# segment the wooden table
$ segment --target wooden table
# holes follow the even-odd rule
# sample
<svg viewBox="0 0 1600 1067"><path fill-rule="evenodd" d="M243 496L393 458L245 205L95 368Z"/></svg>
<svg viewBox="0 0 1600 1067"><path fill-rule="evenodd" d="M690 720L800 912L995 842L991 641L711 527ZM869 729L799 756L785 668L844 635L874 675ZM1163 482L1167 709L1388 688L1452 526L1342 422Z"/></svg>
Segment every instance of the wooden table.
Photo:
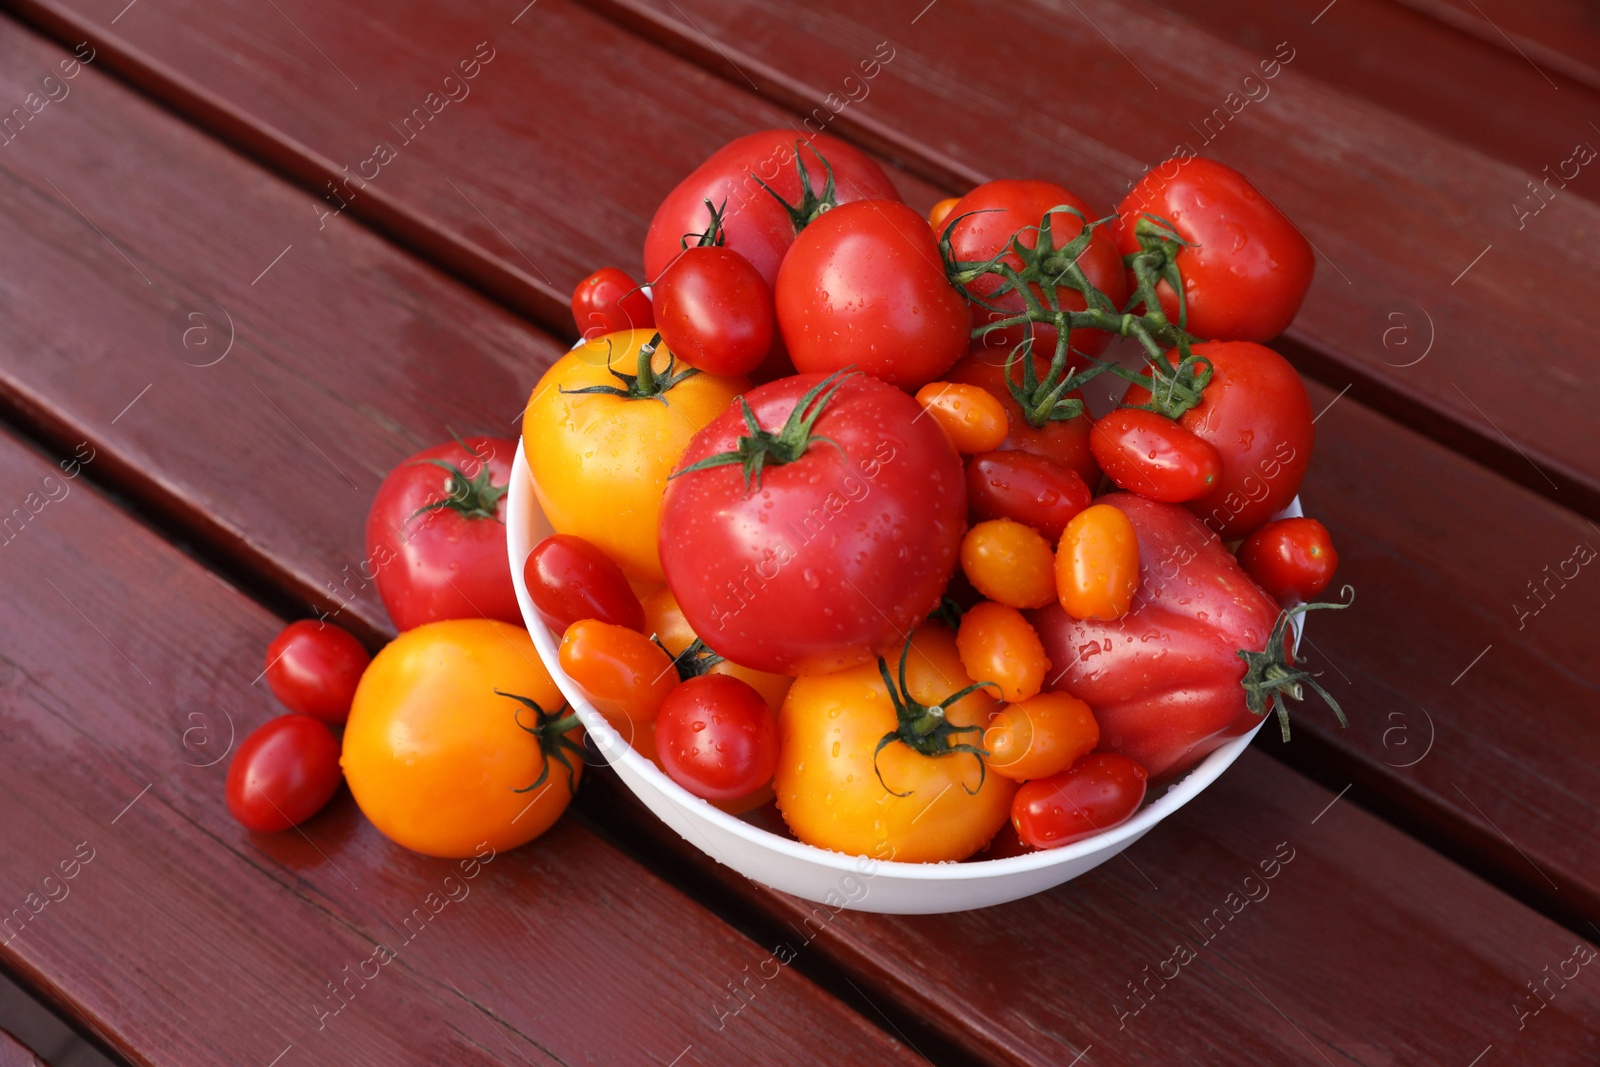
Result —
<svg viewBox="0 0 1600 1067"><path fill-rule="evenodd" d="M1600 663L1593 614L1600 570L1566 562L1600 544L1600 459L1593 387L1600 177L1556 177L1577 146L1600 142L1600 20L1579 0L1019 1L743 3L738 0L494 0L484 3L317 4L306 0L9 0L0 28L0 516L0 878L0 965L109 1056L135 1064L449 1063L1434 1064L1600 1063L1600 898ZM1303 228L1319 252L1317 282L1283 349L1312 381L1320 445L1303 496L1335 533L1357 609L1314 621L1308 653L1353 720L1347 731L1308 713L1286 747L1271 729L1221 781L1119 859L1057 890L1001 908L943 917L831 916L745 881L673 839L602 773L550 835L494 862L369 982L357 967L439 884L449 865L394 848L342 796L301 832L257 837L232 823L220 802L227 744L276 712L258 677L264 645L285 619L328 610L374 645L392 633L373 589L355 574L366 506L388 467L451 429L511 433L530 383L572 337L565 299L578 278L604 263L638 272L642 232L657 200L710 150L746 130L807 122L876 152L915 208L992 176L1051 177L1105 207L1180 141L1241 168ZM1241 910L1174 978L1162 965L1263 859L1292 850L1268 897ZM417 110L472 58L477 72L438 113ZM780 943L797 952L775 975L765 963Z"/></svg>

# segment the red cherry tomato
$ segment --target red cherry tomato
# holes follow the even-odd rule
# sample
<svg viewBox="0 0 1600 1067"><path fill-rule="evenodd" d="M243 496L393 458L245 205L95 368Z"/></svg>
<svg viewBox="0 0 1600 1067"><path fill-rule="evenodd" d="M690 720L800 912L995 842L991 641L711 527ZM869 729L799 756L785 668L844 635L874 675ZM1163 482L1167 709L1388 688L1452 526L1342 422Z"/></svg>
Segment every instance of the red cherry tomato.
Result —
<svg viewBox="0 0 1600 1067"><path fill-rule="evenodd" d="M1027 452L1012 450L980 453L969 460L966 467L969 504L972 514L979 520L1009 518L1033 527L1053 544L1058 542L1069 521L1092 503L1091 491L1078 474L1043 456Z"/></svg>
<svg viewBox="0 0 1600 1067"><path fill-rule="evenodd" d="M944 377L948 381L978 385L999 399L1007 414L1009 432L1000 449L1023 451L1043 456L1078 474L1087 487L1094 488L1100 481L1100 472L1089 447L1089 437L1094 421L1087 412L1068 420L1048 421L1038 428L1028 422L1007 384L1007 356L1004 352L974 351L957 363ZM1036 372L1042 381L1049 368L1050 360L1035 355ZM1010 378L1020 386L1023 382L1023 367L1019 359L1011 367ZM1067 398L1084 400L1080 391L1066 393Z"/></svg>
<svg viewBox="0 0 1600 1067"><path fill-rule="evenodd" d="M1077 760L1069 769L1049 778L1036 779L1023 785L1013 798L1012 821L1022 841L1037 848L1056 848L1097 834L1128 820L1138 809L1146 793L1147 774L1144 768L1129 758L1113 753L1092 753Z"/></svg>
<svg viewBox="0 0 1600 1067"><path fill-rule="evenodd" d="M654 323L651 301L628 274L615 267L604 267L583 279L574 290L571 302L572 313L580 335L587 341L611 333L635 328L642 329L651 327Z"/></svg>
<svg viewBox="0 0 1600 1067"><path fill-rule="evenodd" d="M571 624L583 619L593 619L639 631L645 627L645 611L621 568L592 543L574 535L556 534L542 540L530 553L524 565L524 579L530 595L541 617L552 630L564 633Z"/></svg>
<svg viewBox="0 0 1600 1067"><path fill-rule="evenodd" d="M242 743L229 766L226 782L226 802L231 815L246 828L259 832L277 832L307 821L326 805L341 784L340 744L324 722L306 715L292 714L272 719L252 732Z"/></svg>
<svg viewBox="0 0 1600 1067"><path fill-rule="evenodd" d="M752 686L736 678L720 674L707 674L692 678L673 689L662 705L657 718L655 737L659 762L668 775L694 795L711 801L731 801L755 792L771 780L778 761L778 728L776 712Z"/></svg>
<svg viewBox="0 0 1600 1067"><path fill-rule="evenodd" d="M1119 205L1115 239L1124 255L1140 250L1135 226L1145 213L1168 220L1189 246L1176 253L1187 305L1187 329L1194 335L1209 339L1265 342L1280 334L1293 320L1309 288L1315 265L1312 247L1296 227L1242 175L1223 164L1205 158L1171 159L1146 173ZM1164 312L1177 322L1179 301L1164 281L1156 289Z"/></svg>
<svg viewBox="0 0 1600 1067"><path fill-rule="evenodd" d="M728 248L709 245L689 247L670 263L655 282L653 300L655 322L668 349L690 365L711 374L729 376L749 374L761 366L772 347L777 330L771 288L749 261Z"/></svg>
<svg viewBox="0 0 1600 1067"><path fill-rule="evenodd" d="M965 295L947 280L937 242L923 218L901 202L874 200L845 204L822 215L801 232L783 260L775 287L778 323L791 360L800 373L830 373L850 365L912 393L950 369L967 349L972 319Z"/></svg>
<svg viewBox="0 0 1600 1067"><path fill-rule="evenodd" d="M505 501L516 441L476 435L423 450L398 464L381 483L367 519L365 569L371 569L386 609L398 630L405 631L435 620L486 617L521 626L523 622L506 560Z"/></svg>
<svg viewBox="0 0 1600 1067"><path fill-rule="evenodd" d="M1044 181L994 180L974 188L951 209L948 218L957 219L950 233L952 253L959 263L983 262L1005 251L1018 231L1024 248L1036 248L1040 223L1050 214L1053 248L1062 248L1082 231L1084 220L1056 207L1073 207L1091 221L1099 216L1087 203L1060 185ZM1120 310L1127 296L1126 272L1110 231L1102 227L1077 259L1089 281ZM1002 310L995 311L977 305L974 310L975 327L1019 314L1025 306L1021 294L1013 292L994 297L1003 280L988 273L967 286L969 292ZM986 347L1012 349L1028 335L1020 324L984 334L980 340ZM1070 339L1074 348L1091 356L1104 350L1110 337L1102 331L1081 330ZM1034 323L1035 355L1053 356L1058 339L1055 327ZM1057 295L1063 310L1084 311L1084 297L1075 290L1057 287ZM1016 256L1008 255L1004 260L1016 270L1023 266Z"/></svg>
<svg viewBox="0 0 1600 1067"><path fill-rule="evenodd" d="M1090 436L1091 450L1099 467L1118 487L1155 500L1174 503L1195 499L1215 484L1221 472L1221 460L1216 448L1173 420L1143 409L1120 408L1097 421Z"/></svg>
<svg viewBox="0 0 1600 1067"><path fill-rule="evenodd" d="M1327 529L1315 519L1299 517L1269 522L1245 540L1239 547L1238 558L1247 573L1269 594L1281 603L1309 601L1328 587L1337 569L1338 558Z"/></svg>
<svg viewBox="0 0 1600 1067"><path fill-rule="evenodd" d="M288 625L268 646L265 676L268 686L280 702L291 711L311 716L334 726L346 720L359 681L371 658L356 638L338 626L314 620L301 620Z"/></svg>

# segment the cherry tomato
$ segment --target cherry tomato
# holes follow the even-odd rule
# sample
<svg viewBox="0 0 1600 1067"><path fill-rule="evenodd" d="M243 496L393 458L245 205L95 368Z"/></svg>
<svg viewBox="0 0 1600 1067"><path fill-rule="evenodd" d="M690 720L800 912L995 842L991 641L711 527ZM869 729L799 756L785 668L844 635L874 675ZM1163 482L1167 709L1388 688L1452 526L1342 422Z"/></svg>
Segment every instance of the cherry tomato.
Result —
<svg viewBox="0 0 1600 1067"><path fill-rule="evenodd" d="M582 775L581 727L540 659L526 630L487 619L438 622L404 633L379 652L362 681L344 734L342 764L357 804L376 828L401 846L433 857L462 858L521 845L545 832L568 807Z"/></svg>
<svg viewBox="0 0 1600 1067"><path fill-rule="evenodd" d="M654 720L665 697L679 682L679 675L671 657L649 638L633 629L594 620L579 620L568 627L559 646L559 661L563 670L582 687L598 711L610 721L622 720L645 721Z"/></svg>
<svg viewBox="0 0 1600 1067"><path fill-rule="evenodd" d="M1183 502L1202 495L1214 485L1221 474L1221 458L1215 447L1171 419L1143 409L1120 408L1097 421L1090 436L1091 450L1100 469L1120 488L1163 502Z"/></svg>
<svg viewBox="0 0 1600 1067"><path fill-rule="evenodd" d="M361 570L371 567L383 604L398 630L405 631L436 620L485 617L520 625L522 618L506 563L505 500L516 444L514 440L476 436L422 450L398 465L383 479L369 513L365 531L367 558Z"/></svg>
<svg viewBox="0 0 1600 1067"><path fill-rule="evenodd" d="M755 792L770 781L778 760L777 716L758 692L747 683L726 675L708 674L689 679L673 689L661 706L656 723L656 741L659 758L668 775L694 795L711 801L732 801Z"/></svg>
<svg viewBox="0 0 1600 1067"><path fill-rule="evenodd" d="M654 635L671 656L679 657L698 639L668 586L662 587L645 598L643 605L646 618L646 632ZM776 711L794 680L792 676L759 671L734 662L713 652L702 643L701 662L707 674L724 674L747 683L763 696L771 707Z"/></svg>
<svg viewBox="0 0 1600 1067"><path fill-rule="evenodd" d="M1296 497L1311 456L1315 435L1309 396L1299 375L1283 357L1269 348L1246 341L1193 344L1192 352L1211 361L1214 374L1197 405L1179 417L1178 423L1215 447L1221 460L1221 473L1206 493L1184 504L1225 540L1239 539L1254 531ZM1151 394L1141 385L1130 385L1123 398L1123 405L1144 405ZM1175 364L1178 354L1169 351L1166 358Z"/></svg>
<svg viewBox="0 0 1600 1067"><path fill-rule="evenodd" d="M1012 803L1012 821L1023 841L1038 848L1056 848L1097 834L1127 821L1139 808L1146 793L1147 774L1143 767L1126 757L1113 753L1090 753L1056 776L1030 781L1019 789Z"/></svg>
<svg viewBox="0 0 1600 1067"><path fill-rule="evenodd" d="M1089 705L1064 692L1046 692L1010 705L995 713L983 739L991 770L1018 781L1046 778L1066 770L1076 761L1093 751L1100 739L1099 727Z"/></svg>
<svg viewBox="0 0 1600 1067"><path fill-rule="evenodd" d="M967 501L977 519L1014 519L1039 531L1053 544L1061 539L1061 533L1076 514L1088 506L1093 498L1077 473L1032 452L982 452L967 461Z"/></svg>
<svg viewBox="0 0 1600 1067"><path fill-rule="evenodd" d="M656 278L681 251L684 239L705 233L710 225L707 200L724 213L725 246L746 258L770 285L774 287L780 264L798 232L833 205L868 199L900 199L891 181L874 161L848 143L821 134L802 139L790 128L752 133L726 144L680 182L657 208L645 240L643 255L646 278Z"/></svg>
<svg viewBox="0 0 1600 1067"><path fill-rule="evenodd" d="M572 313L580 335L586 342L617 331L652 328L654 322L651 301L629 275L616 267L604 267L583 279L574 290L571 302Z"/></svg>
<svg viewBox="0 0 1600 1067"><path fill-rule="evenodd" d="M1003 518L979 522L968 531L961 544L960 557L963 572L975 588L989 599L1014 608L1039 608L1055 599L1054 558L1048 541L1037 530L1013 520Z"/></svg>
<svg viewBox="0 0 1600 1067"><path fill-rule="evenodd" d="M1039 636L1016 608L985 600L963 613L957 634L958 648L964 669L973 680L992 682L998 685L1001 698L1009 702L1025 700L1037 694L1042 687L1049 664Z"/></svg>
<svg viewBox="0 0 1600 1067"><path fill-rule="evenodd" d="M1299 517L1269 522L1245 540L1239 547L1238 558L1247 573L1270 595L1281 603L1310 601L1328 586L1337 570L1338 558L1327 529L1315 519Z"/></svg>
<svg viewBox="0 0 1600 1067"><path fill-rule="evenodd" d="M1091 221L1098 216L1087 203L1060 185L1043 181L997 180L978 186L959 200L950 215L958 219L950 233L952 251L957 262L974 263L985 261L1005 251L1016 234L1025 248L1037 248L1039 227L1049 213L1053 248L1062 248L1082 231L1084 219L1056 208L1073 207ZM1114 306L1121 308L1127 295L1126 273L1111 234L1104 228L1098 230L1076 261L1092 284L1106 294ZM968 285L969 293L1002 310L996 311L978 305L974 310L975 327L1021 313L1024 298L1014 291L994 296L1003 280L988 273ZM1022 325L987 332L980 340L988 347L1013 348L1028 335ZM1081 330L1070 339L1074 348L1090 356L1103 350L1110 339L1103 331ZM1058 336L1054 326L1033 323L1034 355L1053 356ZM1058 286L1057 297L1063 310L1084 311L1084 297L1075 290ZM1017 270L1023 265L1015 255L1007 255L1004 261ZM1036 283L1032 290L1042 298L1042 291Z"/></svg>
<svg viewBox="0 0 1600 1067"><path fill-rule="evenodd" d="M278 832L307 821L327 804L340 785L340 746L325 722L307 715L289 714L270 720L252 732L239 747L230 764L226 781L226 802L231 815L246 828L259 832Z"/></svg>
<svg viewBox="0 0 1600 1067"><path fill-rule="evenodd" d="M1216 161L1194 157L1169 160L1147 172L1119 205L1115 239L1123 254L1139 251L1136 223L1146 214L1166 219L1188 244L1175 255L1185 291L1188 331L1206 339L1267 342L1291 324L1310 286L1315 265L1312 247L1298 229L1240 173ZM1178 320L1178 300L1169 285L1162 281L1156 291L1163 309L1174 322Z"/></svg>
<svg viewBox="0 0 1600 1067"><path fill-rule="evenodd" d="M945 430L959 453L972 454L997 449L1005 440L1009 427L1005 410L999 399L980 387L966 384L933 381L916 392L916 400Z"/></svg>
<svg viewBox="0 0 1600 1067"><path fill-rule="evenodd" d="M654 320L666 346L688 364L705 372L724 376L750 374L761 365L771 349L777 329L771 288L749 261L728 248L710 245L690 247L670 262L653 285Z"/></svg>
<svg viewBox="0 0 1600 1067"><path fill-rule="evenodd" d="M789 355L799 373L830 372L851 366L912 392L947 372L967 349L972 320L965 294L948 281L936 239L921 217L900 202L873 200L842 205L824 214L802 231L784 258L775 287L778 323Z"/></svg>
<svg viewBox="0 0 1600 1067"><path fill-rule="evenodd" d="M1007 384L1007 357L1005 353L978 351L967 355L944 376L946 380L980 386L999 399L1007 414L1009 432L1000 450L1017 450L1043 456L1076 473L1090 489L1099 483L1100 473L1088 445L1093 420L1087 411L1071 419L1046 422L1038 428L1028 422ZM1011 366L1010 379L1019 386L1023 384L1023 364L1017 359ZM1049 359L1035 356L1036 373L1042 381L1050 366ZM1081 391L1071 391L1065 397L1083 401Z"/></svg>
<svg viewBox="0 0 1600 1067"><path fill-rule="evenodd" d="M959 198L944 198L933 205L928 214L929 224L936 234L940 234L953 209L959 201Z"/></svg>
<svg viewBox="0 0 1600 1067"><path fill-rule="evenodd" d="M1118 508L1105 504L1096 504L1083 511L1069 523L1061 539L1055 559L1055 576L1059 605L1074 619L1118 620L1130 610L1139 580L1139 547L1132 522Z"/></svg>
<svg viewBox="0 0 1600 1067"><path fill-rule="evenodd" d="M645 614L639 600L620 567L590 542L574 535L556 534L542 540L530 553L524 565L524 579L530 595L541 617L552 630L564 633L571 624L583 619L594 619L640 631L645 627Z"/></svg>
<svg viewBox="0 0 1600 1067"><path fill-rule="evenodd" d="M268 646L265 676L268 686L280 702L291 711L308 715L333 725L340 725L345 721L360 678L371 657L356 638L338 626L320 621L301 620L288 625Z"/></svg>

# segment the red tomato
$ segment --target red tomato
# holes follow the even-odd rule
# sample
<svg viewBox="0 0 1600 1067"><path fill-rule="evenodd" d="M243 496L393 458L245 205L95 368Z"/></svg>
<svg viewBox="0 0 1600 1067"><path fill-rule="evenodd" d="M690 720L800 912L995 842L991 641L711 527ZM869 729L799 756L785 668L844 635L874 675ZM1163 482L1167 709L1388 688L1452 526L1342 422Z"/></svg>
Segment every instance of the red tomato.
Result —
<svg viewBox="0 0 1600 1067"><path fill-rule="evenodd" d="M524 565L524 580L538 613L552 630L563 633L573 623L583 619L593 619L639 631L645 627L645 611L621 568L592 543L575 535L555 534L544 539L530 553Z"/></svg>
<svg viewBox="0 0 1600 1067"><path fill-rule="evenodd" d="M779 327L791 360L800 373L829 372L852 366L911 392L941 377L967 350L972 322L965 294L948 282L936 239L920 215L898 202L874 200L843 205L822 215L799 235L782 264L774 289Z"/></svg>
<svg viewBox="0 0 1600 1067"><path fill-rule="evenodd" d="M1001 450L1018 450L1043 456L1076 473L1090 489L1099 483L1100 473L1088 444L1093 421L1086 408L1082 414L1067 420L1047 421L1036 427L1029 422L1007 384L1007 355L1003 352L974 351L957 363L945 376L946 380L977 385L999 398L1006 411L1010 430ZM1042 381L1049 368L1050 360L1035 355L1036 372ZM1018 360L1011 368L1010 380L1020 386L1023 382L1023 367ZM1070 391L1064 396L1083 402L1081 391Z"/></svg>
<svg viewBox="0 0 1600 1067"><path fill-rule="evenodd" d="M1052 777L1032 780L1021 787L1013 799L1012 821L1022 841L1037 848L1056 848L1097 834L1128 820L1138 809L1146 794L1147 772L1139 763L1114 753L1101 752L1081 757L1067 770Z"/></svg>
<svg viewBox="0 0 1600 1067"><path fill-rule="evenodd" d="M516 441L477 435L422 450L393 468L380 486L368 516L366 528L367 566L375 571L375 580L387 612L401 632L437 620L484 617L519 625L523 622L506 562L504 503Z"/></svg>
<svg viewBox="0 0 1600 1067"><path fill-rule="evenodd" d="M1087 203L1060 185L1044 181L994 180L979 186L960 199L948 216L958 220L950 231L951 249L957 262L973 264L985 261L1005 251L1016 234L1025 248L1038 248L1038 228L1050 212L1052 247L1060 249L1082 232L1083 220L1066 211L1054 212L1059 207L1075 208L1092 222L1097 216ZM1121 256L1107 227L1099 229L1077 261L1088 280L1120 310L1127 298L1127 284ZM992 295L1003 283L1000 277L988 273L966 286L971 294L1001 309L973 308L975 327L1022 313L1025 304L1019 292ZM1069 342L1081 352L1094 356L1103 350L1111 338L1101 330L1083 330ZM1020 324L981 337L986 347L1012 349L1028 334ZM1034 322L1035 355L1053 356L1058 339L1055 327ZM1057 287L1057 297L1063 311L1084 311L1086 305L1082 294L1070 288ZM1004 260L1015 270L1023 266L1014 254ZM1040 287L1034 284L1033 291L1043 299Z"/></svg>
<svg viewBox="0 0 1600 1067"><path fill-rule="evenodd" d="M1141 409L1121 408L1096 421L1090 437L1091 450L1099 467L1118 487L1163 502L1182 502L1198 497L1215 484L1221 472L1221 459L1216 448L1168 417Z"/></svg>
<svg viewBox="0 0 1600 1067"><path fill-rule="evenodd" d="M1077 473L1041 455L1013 450L987 452L971 457L966 466L968 495L972 514L979 520L1007 518L1032 526L1053 544L1057 542L1069 521L1092 503L1091 491Z"/></svg>
<svg viewBox="0 0 1600 1067"><path fill-rule="evenodd" d="M1098 499L1097 504L1119 509L1132 523L1139 545L1139 589L1130 612L1117 620L1073 619L1056 604L1028 614L1055 668L1049 685L1088 702L1101 728L1101 748L1126 755L1146 767L1154 780L1167 780L1186 770L1223 742L1256 727L1264 713L1252 710L1246 684L1256 672L1239 653L1271 651L1287 672L1253 686L1262 697L1298 696L1299 683L1315 684L1295 668L1277 604L1247 576L1219 539L1184 507L1117 492Z"/></svg>
<svg viewBox="0 0 1600 1067"><path fill-rule="evenodd" d="M1146 173L1119 205L1116 240L1122 254L1136 253L1140 248L1135 226L1145 213L1167 220L1188 244L1175 258L1184 286L1189 332L1201 338L1264 342L1280 334L1292 322L1310 286L1315 265L1312 247L1298 229L1240 173L1211 159L1193 158L1169 160ZM1178 321L1178 297L1165 281L1156 288L1163 309L1174 322Z"/></svg>
<svg viewBox="0 0 1600 1067"><path fill-rule="evenodd" d="M231 815L246 828L259 832L276 832L304 823L324 807L337 790L342 778L340 767L340 744L324 722L306 715L292 714L274 718L256 729L243 741L229 766L226 782L226 802Z"/></svg>
<svg viewBox="0 0 1600 1067"><path fill-rule="evenodd" d="M696 796L713 801L732 801L756 791L771 780L778 761L777 714L758 692L746 682L724 674L705 674L685 681L671 692L661 707L656 724L656 748L661 765L670 777Z"/></svg>
<svg viewBox="0 0 1600 1067"><path fill-rule="evenodd" d="M693 439L668 487L661 516L660 551L668 584L695 633L717 652L747 667L774 673L835 671L867 661L900 643L937 605L954 568L967 514L965 484L959 458L943 432L911 397L867 375L851 373L827 378L805 374L755 388ZM762 464L747 475L738 461L740 451ZM761 428L752 435L747 418Z"/></svg>
<svg viewBox="0 0 1600 1067"><path fill-rule="evenodd" d="M1214 447L1222 460L1221 474L1205 494L1187 501L1185 505L1225 539L1238 539L1255 530L1296 498L1311 456L1315 434L1309 397L1297 372L1281 355L1263 346L1245 341L1194 344L1192 352L1211 361L1215 375L1205 389L1200 403L1180 416L1177 423ZM1151 395L1144 387L1131 384L1122 401L1123 405L1144 405ZM1176 363L1177 353L1167 353L1169 361Z"/></svg>
<svg viewBox="0 0 1600 1067"><path fill-rule="evenodd" d="M866 199L899 201L899 195L880 167L858 149L831 137L819 134L803 140L791 129L761 131L736 139L720 149L679 183L657 209L644 242L645 277L657 278L682 249L684 238L704 234L711 222L704 202L709 200L724 213L725 246L748 259L769 285L774 286L780 264L797 233L831 201L840 204ZM929 227L919 218L919 224L925 232Z"/></svg>
<svg viewBox="0 0 1600 1067"><path fill-rule="evenodd" d="M727 376L746 375L756 370L768 355L777 331L771 288L746 258L725 247L709 245L687 248L664 269L654 285L653 306L655 322L668 349L690 365L708 373Z"/></svg>
<svg viewBox="0 0 1600 1067"><path fill-rule="evenodd" d="M629 275L616 267L604 267L583 279L574 290L571 302L572 313L580 335L587 340L622 330L650 328L654 322L651 301Z"/></svg>
<svg viewBox="0 0 1600 1067"><path fill-rule="evenodd" d="M265 675L268 686L280 702L291 711L311 716L332 725L342 724L347 717L358 683L371 658L359 641L340 627L320 621L301 620L288 625L268 646Z"/></svg>
<svg viewBox="0 0 1600 1067"><path fill-rule="evenodd" d="M1327 587L1337 570L1338 558L1327 529L1317 520L1300 517L1269 522L1245 540L1239 547L1238 558L1245 571L1270 595L1282 603L1309 601Z"/></svg>

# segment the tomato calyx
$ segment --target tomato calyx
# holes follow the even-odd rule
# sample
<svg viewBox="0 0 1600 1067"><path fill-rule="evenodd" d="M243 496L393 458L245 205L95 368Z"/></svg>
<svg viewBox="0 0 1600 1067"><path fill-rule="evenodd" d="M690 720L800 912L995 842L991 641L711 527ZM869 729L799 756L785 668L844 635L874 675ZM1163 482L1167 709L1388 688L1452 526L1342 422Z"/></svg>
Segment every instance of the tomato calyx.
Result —
<svg viewBox="0 0 1600 1067"><path fill-rule="evenodd" d="M576 389L558 388L563 395L590 394L607 394L630 400L655 399L667 404L666 393L679 383L700 373L697 368L691 367L680 371L676 370L676 357L669 349L667 366L658 375L652 365L654 355L661 343L661 335L657 331L650 341L640 347L636 374L628 374L610 367L608 355L608 372L621 382L621 386L597 385ZM612 344L607 340L608 353Z"/></svg>
<svg viewBox="0 0 1600 1067"><path fill-rule="evenodd" d="M980 779L976 790L963 783L962 788L971 796L981 790L986 779L988 751L977 744L952 739L958 734L975 733L983 735L983 725L955 726L946 718L946 709L974 692L987 687L999 691L1000 686L988 681L974 683L950 695L937 704L923 705L910 695L906 680L906 664L912 642L908 639L902 648L898 671L898 682L892 677L885 659L878 656L879 671L897 715L898 726L884 735L873 750L874 771L884 789L892 795L903 798L912 792L896 792L884 780L877 760L883 749L896 742L903 743L922 756L937 758L959 754L971 754L980 766Z"/></svg>
<svg viewBox="0 0 1600 1067"><path fill-rule="evenodd" d="M795 140L795 157L802 193L798 204L791 204L753 172L749 176L776 200L788 214L797 233L818 217L837 205L837 193L834 173L831 165L815 146L801 140ZM820 195L812 191L809 174L801 154L802 143L823 165L826 176L823 190Z"/></svg>
<svg viewBox="0 0 1600 1067"><path fill-rule="evenodd" d="M848 367L828 376L808 390L790 412L782 428L775 433L762 429L744 396L738 397L749 434L741 436L736 449L707 457L673 473L669 478L676 478L692 472L737 464L742 468L747 493L760 486L762 470L768 465L779 466L797 461L806 454L814 441L840 447L832 439L812 433L812 429L828 402L845 380L859 373Z"/></svg>
<svg viewBox="0 0 1600 1067"><path fill-rule="evenodd" d="M1285 698L1298 702L1303 700L1303 686L1310 686L1333 710L1341 726L1348 727L1348 722L1337 701L1316 680L1316 675L1293 666L1292 653L1286 652L1286 640L1293 618L1308 611L1322 609L1342 610L1352 605L1354 596L1353 586L1345 585L1342 590L1343 601L1300 604L1281 612L1262 651L1239 650L1237 655L1247 663L1248 669L1241 682L1246 694L1246 704L1249 711L1262 717L1275 708L1278 715L1283 741L1290 740L1290 720Z"/></svg>
<svg viewBox="0 0 1600 1067"><path fill-rule="evenodd" d="M555 711L547 711L532 699L496 688L492 691L497 695L511 699L521 705L514 713L517 726L535 738L544 757L543 768L535 781L527 786L513 791L519 793L531 792L544 784L549 776L551 760L557 761L567 770L569 790L575 795L575 770L567 753L575 753L579 761L583 763L583 748L565 735L581 724L578 716L565 704ZM532 728L522 723L520 716L523 707L535 713L536 723Z"/></svg>
<svg viewBox="0 0 1600 1067"><path fill-rule="evenodd" d="M966 611L958 601L949 595L942 595L938 606L927 616L929 621L941 623L947 627L953 632L958 630L962 618Z"/></svg>
<svg viewBox="0 0 1600 1067"><path fill-rule="evenodd" d="M723 662L726 658L712 650L701 638L697 637L678 654L672 657L673 664L682 682L711 673L712 668ZM666 651L658 638L652 638Z"/></svg>
<svg viewBox="0 0 1600 1067"><path fill-rule="evenodd" d="M414 466L429 465L435 466L447 472L444 489L446 496L419 508L406 518L408 523L423 515L446 508L452 509L464 520L499 519L497 513L499 503L508 491L509 485L492 485L488 464L483 462L476 477L468 477L461 468L443 459L429 458L418 461Z"/></svg>
<svg viewBox="0 0 1600 1067"><path fill-rule="evenodd" d="M708 214L708 225L706 231L685 233L680 239L681 248L721 246L725 244L725 232L723 222L726 211L727 202L726 197L720 206L714 205L710 198L703 201ZM690 245L690 238L695 238L694 244Z"/></svg>

